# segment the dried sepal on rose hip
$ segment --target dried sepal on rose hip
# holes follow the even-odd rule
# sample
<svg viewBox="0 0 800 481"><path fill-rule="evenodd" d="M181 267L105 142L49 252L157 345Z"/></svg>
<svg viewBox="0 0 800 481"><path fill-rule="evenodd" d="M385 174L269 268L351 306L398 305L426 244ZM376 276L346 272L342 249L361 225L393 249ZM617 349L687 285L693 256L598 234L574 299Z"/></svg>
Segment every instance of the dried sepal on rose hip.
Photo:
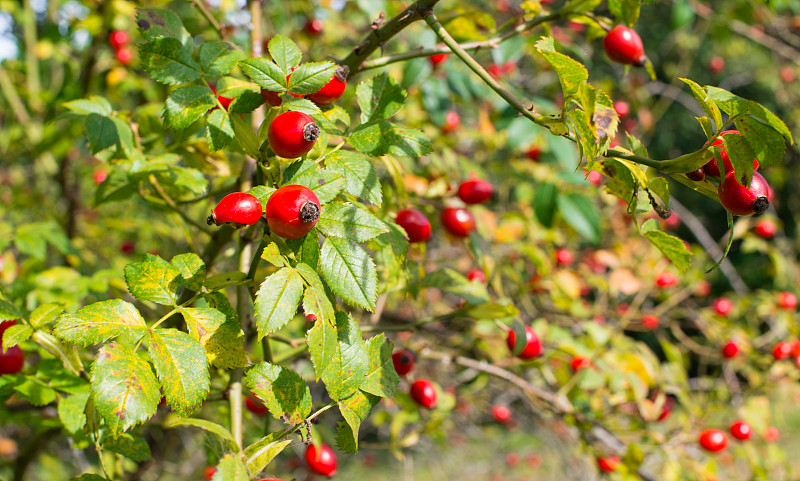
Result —
<svg viewBox="0 0 800 481"><path fill-rule="evenodd" d="M315 225L320 215L321 209L319 199L311 189L301 185L288 185L280 188L271 194L266 206L266 217L270 230L278 236L289 239L295 239L306 235Z"/></svg>
<svg viewBox="0 0 800 481"><path fill-rule="evenodd" d="M242 192L235 192L225 196L211 212L211 214L207 219L208 226L214 224L218 226L225 224L230 224L236 227L255 224L261 218L263 211L263 207L256 197L250 194Z"/></svg>

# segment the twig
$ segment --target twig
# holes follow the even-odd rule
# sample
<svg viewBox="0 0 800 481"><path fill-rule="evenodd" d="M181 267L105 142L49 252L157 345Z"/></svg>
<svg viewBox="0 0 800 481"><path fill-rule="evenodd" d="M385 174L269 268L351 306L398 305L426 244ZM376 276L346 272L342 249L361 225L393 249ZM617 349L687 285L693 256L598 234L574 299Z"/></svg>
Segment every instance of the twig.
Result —
<svg viewBox="0 0 800 481"><path fill-rule="evenodd" d="M200 0L193 0L192 3L195 6L222 38L227 40L227 35L224 31L221 25L211 13L207 9L204 1Z"/></svg>

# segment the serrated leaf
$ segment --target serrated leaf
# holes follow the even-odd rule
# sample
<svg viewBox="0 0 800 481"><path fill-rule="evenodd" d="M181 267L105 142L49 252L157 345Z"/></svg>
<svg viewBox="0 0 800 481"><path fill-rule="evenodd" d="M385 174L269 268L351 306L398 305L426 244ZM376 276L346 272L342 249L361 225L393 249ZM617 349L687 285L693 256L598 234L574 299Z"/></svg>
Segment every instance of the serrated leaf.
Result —
<svg viewBox="0 0 800 481"><path fill-rule="evenodd" d="M608 0L608 7L612 14L617 18L618 22L630 26L635 25L638 20L640 9L641 0ZM598 2L596 2L594 6L590 6L590 10L594 8Z"/></svg>
<svg viewBox="0 0 800 481"><path fill-rule="evenodd" d="M294 111L305 113L312 116L317 116L322 112L320 108L310 100L303 98L299 98L289 95L284 97L281 106L281 112ZM322 143L318 139L318 143L322 146Z"/></svg>
<svg viewBox="0 0 800 481"><path fill-rule="evenodd" d="M156 329L149 332L149 348L150 356L161 384L162 390L170 407L179 414L187 416L199 407L205 399L210 389L210 381L208 369L208 363L203 346L188 334L176 329Z"/></svg>
<svg viewBox="0 0 800 481"><path fill-rule="evenodd" d="M380 335L370 338L366 343L369 360L369 367L363 383L360 387L362 391L376 396L388 398L394 398L399 378L392 361L392 354L393 344L386 340L385 336L382 332Z"/></svg>
<svg viewBox="0 0 800 481"><path fill-rule="evenodd" d="M341 451L347 454L356 454L358 449L357 444L357 432L354 432L351 426L345 422L339 422L337 425L337 429L335 437L336 441L336 447Z"/></svg>
<svg viewBox="0 0 800 481"><path fill-rule="evenodd" d="M299 65L292 73L288 81L288 88L289 92L299 95L303 95L315 93L328 83L330 82L336 72L337 66L331 62L311 62Z"/></svg>
<svg viewBox="0 0 800 481"><path fill-rule="evenodd" d="M58 403L57 410L59 418L67 431L74 434L80 432L86 423L86 417L84 413L86 405L91 394L88 384L86 384L85 389L60 399Z"/></svg>
<svg viewBox="0 0 800 481"><path fill-rule="evenodd" d="M372 410L380 402L381 397L377 396L358 390L352 396L338 402L339 409L349 428L349 432L342 432L341 425L337 432L337 440L339 440L339 435L351 437L344 446L349 449L355 449L355 451L344 451L351 455L357 453L358 437L358 433L361 423L368 418ZM341 449L341 445L337 444Z"/></svg>
<svg viewBox="0 0 800 481"><path fill-rule="evenodd" d="M374 263L370 256L363 248L344 239L326 238L320 253L319 269L331 290L347 302L364 308L370 311L374 311L377 294L377 276Z"/></svg>
<svg viewBox="0 0 800 481"><path fill-rule="evenodd" d="M175 256L171 259L170 264L179 271L182 278L184 286L189 289L197 291L202 288L206 273L206 268L204 263L200 257L194 253L186 253Z"/></svg>
<svg viewBox="0 0 800 481"><path fill-rule="evenodd" d="M211 151L214 152L222 149L228 145L235 136L232 122L228 114L219 109L213 111L208 115L207 122L207 140Z"/></svg>
<svg viewBox="0 0 800 481"><path fill-rule="evenodd" d="M103 150L115 145L119 142L119 138L116 126L111 118L93 113L91 113L86 117L85 126L90 147L92 154L95 154Z"/></svg>
<svg viewBox="0 0 800 481"><path fill-rule="evenodd" d="M275 92L283 92L286 88L286 76L276 64L266 59L260 58L249 58L239 62L239 66L242 72L262 88Z"/></svg>
<svg viewBox="0 0 800 481"><path fill-rule="evenodd" d="M165 421L163 425L164 428L185 427L194 427L202 429L217 436L223 441L229 449L238 450L238 446L233 436L228 429L214 422L202 419L181 417L172 413Z"/></svg>
<svg viewBox="0 0 800 481"><path fill-rule="evenodd" d="M417 157L433 152L433 147L429 140L420 130L398 128L389 122L384 120L365 122L354 129L348 138L351 145L359 152L372 156L382 156L388 154L405 157Z"/></svg>
<svg viewBox="0 0 800 481"><path fill-rule="evenodd" d="M339 343L338 350L322 377L331 399L338 400L350 397L361 385L369 369L369 357L365 343L362 338L357 324L349 314L342 312L337 312L336 317L337 336Z"/></svg>
<svg viewBox="0 0 800 481"><path fill-rule="evenodd" d="M344 178L341 173L332 171L319 167L315 162L308 160L294 161L286 170L284 174L285 184L294 184L306 186L316 194L322 204L329 202L340 192L344 183Z"/></svg>
<svg viewBox="0 0 800 481"><path fill-rule="evenodd" d="M658 230L653 230L643 233L644 237L648 239L654 245L673 263L680 272L684 272L690 267L692 254L681 239Z"/></svg>
<svg viewBox="0 0 800 481"><path fill-rule="evenodd" d="M127 173L119 168L113 168L104 182L96 189L93 201L94 207L109 202L115 202L125 200L131 197L136 191L136 184L131 181Z"/></svg>
<svg viewBox="0 0 800 481"><path fill-rule="evenodd" d="M310 390L301 377L295 372L287 368L266 362L262 362L248 370L245 380L245 384L257 398L263 402L273 417L295 424L300 423L311 414L312 402Z"/></svg>
<svg viewBox="0 0 800 481"><path fill-rule="evenodd" d="M290 267L284 267L268 277L263 281L256 295L255 306L255 319L258 332L258 341L267 334L277 331L293 318L303 294L303 281L298 271Z"/></svg>
<svg viewBox="0 0 800 481"><path fill-rule="evenodd" d="M334 361L338 353L338 336L337 331L330 320L326 320L318 317L311 329L307 333L306 339L312 363L314 366L317 381L321 378L332 361ZM312 288L310 286L307 290Z"/></svg>
<svg viewBox="0 0 800 481"><path fill-rule="evenodd" d="M135 437L127 433L114 438L106 438L102 444L103 449L122 455L136 462L143 462L152 459L151 451L147 442L143 437Z"/></svg>
<svg viewBox="0 0 800 481"><path fill-rule="evenodd" d="M0 299L0 321L12 320L22 318L22 313L11 303L3 299Z"/></svg>
<svg viewBox="0 0 800 481"><path fill-rule="evenodd" d="M770 111L755 101L748 100L737 96L723 89L712 86L706 86L707 100L713 100L717 102L721 110L728 114L731 118L736 116L749 115L761 120L770 126L784 137L788 142L793 143L793 138L790 131L783 121Z"/></svg>
<svg viewBox="0 0 800 481"><path fill-rule="evenodd" d="M167 37L161 37L144 44L140 44L139 50L142 64L144 68L153 79L161 83L169 85L176 85L191 82L199 78L202 73L200 67L192 58L190 52L186 50L178 39Z"/></svg>
<svg viewBox="0 0 800 481"><path fill-rule="evenodd" d="M320 251L318 234L316 229L312 229L304 238L301 246L297 254L298 261L309 266L310 270L316 275ZM297 267L301 267L300 263Z"/></svg>
<svg viewBox="0 0 800 481"><path fill-rule="evenodd" d="M267 187L262 185L258 185L249 190L248 193L256 197L263 206L265 206L268 200L271 195L276 189L271 187Z"/></svg>
<svg viewBox="0 0 800 481"><path fill-rule="evenodd" d="M244 462L239 454L227 454L222 459L217 466L217 470L211 479L214 481L249 481L250 477Z"/></svg>
<svg viewBox="0 0 800 481"><path fill-rule="evenodd" d="M484 284L470 281L465 276L450 268L440 268L431 273L426 275L422 283L424 287L434 287L448 293L456 295L463 298L471 304L479 304L487 302L489 299L488 293Z"/></svg>
<svg viewBox="0 0 800 481"><path fill-rule="evenodd" d="M758 159L760 166L766 168L778 165L783 159L786 149L786 144L781 135L777 131L761 122L749 117L742 117L735 120L735 125L747 142L756 159ZM740 172L734 163L734 165L735 171ZM750 164L750 162L745 161L746 166ZM731 157L732 162L736 159Z"/></svg>
<svg viewBox="0 0 800 481"><path fill-rule="evenodd" d="M319 231L328 236L343 238L356 242L364 242L389 231L384 224L370 213L350 203L335 202L323 206L316 227Z"/></svg>
<svg viewBox="0 0 800 481"><path fill-rule="evenodd" d="M2 350L7 350L25 341L31 337L33 333L33 329L27 324L17 324L8 328L0 335L0 339L2 339Z"/></svg>
<svg viewBox="0 0 800 481"><path fill-rule="evenodd" d="M537 51L547 60L556 72L559 78L565 98L573 96L578 92L579 86L588 80L588 71L581 63L567 56L556 51L554 45L554 41L552 37L544 37L536 43Z"/></svg>
<svg viewBox="0 0 800 481"><path fill-rule="evenodd" d="M403 106L406 100L406 93L400 86L397 81L384 72L379 75L372 78L359 84L356 90L356 95L359 106L361 110L361 123L374 120L387 119L399 111Z"/></svg>
<svg viewBox="0 0 800 481"><path fill-rule="evenodd" d="M600 237L600 219L596 207L583 195L576 193L571 193L564 195L559 195L556 204L563 218L582 236L590 242L597 243Z"/></svg>
<svg viewBox="0 0 800 481"><path fill-rule="evenodd" d="M141 262L127 265L124 270L126 282L129 292L138 299L150 301L165 305L175 305L177 301L176 291L180 284L181 272L163 259L151 254L146 254L145 259Z"/></svg>
<svg viewBox="0 0 800 481"><path fill-rule="evenodd" d="M62 313L64 309L61 304L53 303L46 303L39 306L31 313L29 321L32 327L39 328L51 323L56 317Z"/></svg>
<svg viewBox="0 0 800 481"><path fill-rule="evenodd" d="M249 113L264 104L264 100L259 92L251 91L245 91L235 98L229 107L228 111L232 114L237 114Z"/></svg>
<svg viewBox="0 0 800 481"><path fill-rule="evenodd" d="M227 316L219 310L212 308L182 308L181 313L184 317L190 333L205 349L209 362L214 366L225 369L232 369L246 366L248 362L244 348L244 335L240 325L235 317ZM219 304L213 299L225 296L220 293L214 293L204 296L211 306Z"/></svg>
<svg viewBox="0 0 800 481"><path fill-rule="evenodd" d="M142 36L146 40L152 40L161 37L171 37L182 40L187 36L185 29L179 16L169 10L157 9L138 9L137 14L137 25Z"/></svg>
<svg viewBox="0 0 800 481"><path fill-rule="evenodd" d="M207 111L216 106L215 99L211 91L208 87L201 85L189 85L180 87L171 93L164 104L163 118L165 127L174 130L183 130L187 128L202 117Z"/></svg>
<svg viewBox="0 0 800 481"><path fill-rule="evenodd" d="M209 78L214 79L228 74L236 65L238 61L244 58L244 53L232 44L224 41L216 41L203 44L200 50L200 64L201 68Z"/></svg>
<svg viewBox="0 0 800 481"><path fill-rule="evenodd" d="M93 113L98 115L107 117L111 115L113 111L113 109L110 103L106 98L98 96L89 96L88 98L75 100L63 103L63 106L75 114L84 115L88 115Z"/></svg>
<svg viewBox="0 0 800 481"><path fill-rule="evenodd" d="M140 357L130 345L115 342L111 342L100 349L91 369L91 381L94 405L98 414L105 420L106 425L115 435L147 420L155 414L161 396L157 380L149 364Z"/></svg>
<svg viewBox="0 0 800 481"><path fill-rule="evenodd" d="M280 433L273 433L262 438L244 449L244 454L246 458L246 466L249 472L254 473L258 473L264 470L269 463L287 446L291 443L291 439L279 440Z"/></svg>
<svg viewBox="0 0 800 481"><path fill-rule="evenodd" d="M380 206L382 202L382 194L380 181L370 161L360 153L338 150L328 155L325 159L325 164L328 170L339 172L344 175L344 190L355 197L375 205Z"/></svg>
<svg viewBox="0 0 800 481"><path fill-rule="evenodd" d="M315 116L315 119L319 127L330 134L341 136L345 136L350 124L350 119L349 114L341 107L337 105L330 107L320 114Z"/></svg>
<svg viewBox="0 0 800 481"><path fill-rule="evenodd" d="M271 57L282 71L284 76L288 75L293 67L299 66L302 57L302 53L296 44L289 38L283 35L277 34L270 39L267 47Z"/></svg>
<svg viewBox="0 0 800 481"><path fill-rule="evenodd" d="M119 336L124 336L131 340L140 338L146 332L146 324L136 308L130 303L117 299L113 299L88 305L72 314L65 314L59 317L54 328L54 334L61 340L85 346L100 343Z"/></svg>

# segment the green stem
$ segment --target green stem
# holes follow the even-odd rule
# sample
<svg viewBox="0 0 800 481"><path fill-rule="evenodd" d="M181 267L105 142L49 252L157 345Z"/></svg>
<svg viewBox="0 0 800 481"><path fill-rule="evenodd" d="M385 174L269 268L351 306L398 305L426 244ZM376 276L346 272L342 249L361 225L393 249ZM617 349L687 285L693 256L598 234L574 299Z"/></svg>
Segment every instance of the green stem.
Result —
<svg viewBox="0 0 800 481"><path fill-rule="evenodd" d="M243 447L242 410L243 395L242 390L242 384L241 380L243 376L243 370L240 368L234 370L231 375L233 381L230 386L229 391L230 420L231 428L231 432L236 442L240 449Z"/></svg>
<svg viewBox="0 0 800 481"><path fill-rule="evenodd" d="M227 37L222 28L220 23L216 19L208 10L205 5L205 2L201 0L193 0L192 3L197 9L206 19L217 32L221 37L226 39Z"/></svg>

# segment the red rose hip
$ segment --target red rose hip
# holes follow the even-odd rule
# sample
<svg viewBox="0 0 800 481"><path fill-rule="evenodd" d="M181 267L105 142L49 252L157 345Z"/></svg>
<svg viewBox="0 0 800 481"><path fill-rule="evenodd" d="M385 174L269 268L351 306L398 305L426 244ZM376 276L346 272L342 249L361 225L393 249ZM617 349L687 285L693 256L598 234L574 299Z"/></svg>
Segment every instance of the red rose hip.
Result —
<svg viewBox="0 0 800 481"><path fill-rule="evenodd" d="M305 97L318 105L328 105L333 103L342 96L346 88L346 83L349 73L349 67L345 66L339 66L337 69L335 74L331 80L317 92L308 95Z"/></svg>
<svg viewBox="0 0 800 481"><path fill-rule="evenodd" d="M130 36L128 32L119 30L116 30L111 32L109 36L109 42L112 47L116 50L130 43Z"/></svg>
<svg viewBox="0 0 800 481"><path fill-rule="evenodd" d="M603 457L597 458L598 469L602 472L614 472L621 463L620 458L614 456L609 457Z"/></svg>
<svg viewBox="0 0 800 481"><path fill-rule="evenodd" d="M581 370L587 368L591 367L591 361L588 357L577 355L572 358L571 363L571 368L574 374Z"/></svg>
<svg viewBox="0 0 800 481"><path fill-rule="evenodd" d="M718 452L724 450L728 444L728 440L726 435L723 431L716 429L707 429L702 431L699 438L699 442L702 447L708 451L713 452Z"/></svg>
<svg viewBox="0 0 800 481"><path fill-rule="evenodd" d="M423 213L415 209L404 209L397 212L395 222L405 230L410 242L415 243L425 242L429 240L431 232L431 228L430 223Z"/></svg>
<svg viewBox="0 0 800 481"><path fill-rule="evenodd" d="M325 476L332 476L336 473L337 465L336 455L332 449L327 445L323 443L318 447L313 444L308 445L305 452L305 458L308 468L315 473Z"/></svg>
<svg viewBox="0 0 800 481"><path fill-rule="evenodd" d="M729 341L723 346L722 351L723 356L728 359L732 359L738 355L740 350L738 344L734 341Z"/></svg>
<svg viewBox="0 0 800 481"><path fill-rule="evenodd" d="M798 305L798 300L795 294L788 292L781 292L778 296L778 306L783 309L792 310L796 309Z"/></svg>
<svg viewBox="0 0 800 481"><path fill-rule="evenodd" d="M414 353L407 349L403 349L392 354L393 367L398 374L404 376L413 370L416 358Z"/></svg>
<svg viewBox="0 0 800 481"><path fill-rule="evenodd" d="M491 409L491 414L493 418L497 421L501 423L505 423L509 422L512 418L512 412L507 406L503 405L494 405Z"/></svg>
<svg viewBox="0 0 800 481"><path fill-rule="evenodd" d="M444 209L441 215L442 224L449 233L455 236L462 237L467 237L475 228L475 222L474 218L470 212L463 208L455 208L452 207Z"/></svg>
<svg viewBox="0 0 800 481"><path fill-rule="evenodd" d="M21 371L24 365L24 352L17 346L10 347L8 350L3 351L0 345L0 375L9 374L16 374Z"/></svg>
<svg viewBox="0 0 800 481"><path fill-rule="evenodd" d="M270 230L278 236L289 239L295 239L306 235L315 225L319 217L321 209L319 199L311 189L300 185L288 185L280 188L271 194L266 206L266 217Z"/></svg>
<svg viewBox="0 0 800 481"><path fill-rule="evenodd" d="M646 59L641 38L634 30L623 25L617 25L604 37L603 44L604 49L609 57L614 61L623 64L639 66L644 66Z"/></svg>
<svg viewBox="0 0 800 481"><path fill-rule="evenodd" d="M263 211L262 205L255 196L247 193L240 192L237 192L226 195L211 212L211 214L207 219L208 226L214 224L218 226L228 223L240 225L251 225L257 222L261 218Z"/></svg>
<svg viewBox="0 0 800 481"><path fill-rule="evenodd" d="M268 410L264 405L250 397L250 396L245 395L245 405L248 411L249 411L255 415L262 417L267 415Z"/></svg>
<svg viewBox="0 0 800 481"><path fill-rule="evenodd" d="M410 395L417 404L428 409L434 408L438 401L436 389L430 381L426 379L419 379L411 385L410 391Z"/></svg>
<svg viewBox="0 0 800 481"><path fill-rule="evenodd" d="M768 240L773 238L777 231L776 223L771 220L767 219L762 219L757 222L754 228L754 233L763 239L767 239Z"/></svg>
<svg viewBox="0 0 800 481"><path fill-rule="evenodd" d="M724 180L719 184L718 191L719 198L721 203L726 210L735 215L741 216L745 216L762 213L769 208L771 193L770 188L763 176L754 171L750 188L746 187L738 181L735 175L735 171L730 171L725 176Z"/></svg>
<svg viewBox="0 0 800 481"><path fill-rule="evenodd" d="M529 360L540 356L543 352L541 342L538 336L531 326L525 326L526 340L525 348L516 356L519 358L525 360ZM507 344L509 350L513 352L516 344L516 332L512 329L508 331Z"/></svg>
<svg viewBox="0 0 800 481"><path fill-rule="evenodd" d="M461 183L458 189L458 197L467 204L477 204L482 203L490 199L493 193L493 188L491 184L484 180L476 178L472 178Z"/></svg>
<svg viewBox="0 0 800 481"><path fill-rule="evenodd" d="M723 297L716 299L713 303L713 308L716 313L722 316L727 316L732 311L733 307L733 303L728 299Z"/></svg>
<svg viewBox="0 0 800 481"><path fill-rule="evenodd" d="M740 420L735 422L731 425L729 429L731 436L737 439L742 441L750 439L752 435L752 430L751 426L747 423Z"/></svg>
<svg viewBox="0 0 800 481"><path fill-rule="evenodd" d="M268 129L268 138L270 147L278 156L286 158L295 158L303 156L311 150L320 133L320 129L309 115L295 111L289 111L278 115L271 123Z"/></svg>

